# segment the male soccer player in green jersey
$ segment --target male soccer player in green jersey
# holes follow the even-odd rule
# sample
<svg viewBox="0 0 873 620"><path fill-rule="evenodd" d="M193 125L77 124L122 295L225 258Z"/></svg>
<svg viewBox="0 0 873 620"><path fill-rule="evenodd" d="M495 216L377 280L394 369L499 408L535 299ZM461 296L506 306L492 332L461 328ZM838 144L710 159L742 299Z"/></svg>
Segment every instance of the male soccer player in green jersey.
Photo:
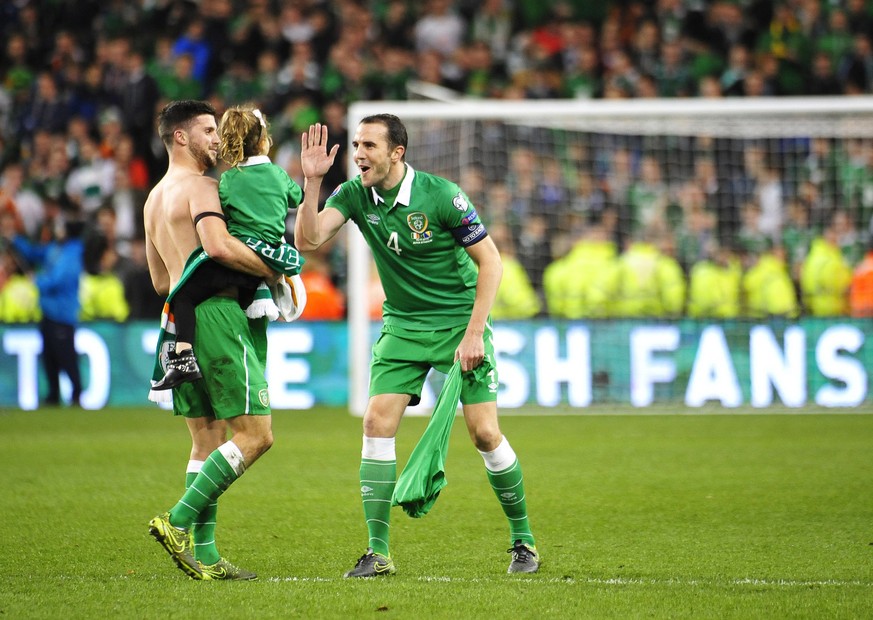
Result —
<svg viewBox="0 0 873 620"><path fill-rule="evenodd" d="M389 515L396 478L395 435L406 406L418 404L423 383L431 366L444 373L459 359L462 372L461 402L470 437L484 459L488 479L509 521L512 560L509 573L536 573L540 562L528 521L522 472L513 449L499 429L496 402L498 384L489 314L503 272L499 254L467 196L453 182L412 168L405 161L408 131L397 116L381 114L362 119L353 138L354 160L361 174L337 187L318 212L319 187L337 152L336 144L328 153L328 128L317 123L302 135L301 158L306 190L295 224L295 245L303 252L314 250L333 237L348 219L357 224L373 253L385 294L383 330L373 349L370 373L370 397L363 421L363 443L360 473L362 499L369 536L369 548L345 577L369 577L396 572L389 548Z"/></svg>

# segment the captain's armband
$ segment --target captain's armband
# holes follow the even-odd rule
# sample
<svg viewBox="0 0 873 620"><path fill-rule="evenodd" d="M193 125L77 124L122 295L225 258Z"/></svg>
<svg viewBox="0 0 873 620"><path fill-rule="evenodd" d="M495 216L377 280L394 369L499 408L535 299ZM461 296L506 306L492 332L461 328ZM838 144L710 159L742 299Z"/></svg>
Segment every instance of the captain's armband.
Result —
<svg viewBox="0 0 873 620"><path fill-rule="evenodd" d="M477 223L458 227L451 230L458 244L463 247L469 247L479 242L487 236L487 232L483 224Z"/></svg>

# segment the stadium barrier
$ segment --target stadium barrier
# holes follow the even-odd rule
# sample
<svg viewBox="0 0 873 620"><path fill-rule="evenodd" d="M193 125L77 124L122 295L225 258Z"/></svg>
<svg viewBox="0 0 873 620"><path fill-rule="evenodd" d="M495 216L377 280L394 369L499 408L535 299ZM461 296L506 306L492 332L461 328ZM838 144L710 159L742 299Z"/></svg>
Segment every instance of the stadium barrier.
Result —
<svg viewBox="0 0 873 620"><path fill-rule="evenodd" d="M543 413L557 407L563 412L585 413L600 404L627 405L627 411L659 404L682 404L693 408L712 403L728 411L741 406L764 408L781 405L793 408L816 406L870 410L870 378L873 373L873 345L865 336L873 332L871 320L809 318L795 321L751 323L746 321L704 322L690 320L656 321L611 320L580 322L533 321L497 323L494 330L500 380L498 404L505 409L530 408ZM268 377L272 407L277 410L350 405L348 324L334 321L271 325L269 333ZM82 324L76 334L76 348L80 352L84 387L82 407L152 405L146 400L158 329L150 322ZM46 386L40 368L41 338L36 325L0 326L0 408L36 409ZM438 373L428 381L418 412L426 412L435 400L441 379ZM371 343L378 333L378 324L371 324ZM61 383L68 398L71 386Z"/></svg>

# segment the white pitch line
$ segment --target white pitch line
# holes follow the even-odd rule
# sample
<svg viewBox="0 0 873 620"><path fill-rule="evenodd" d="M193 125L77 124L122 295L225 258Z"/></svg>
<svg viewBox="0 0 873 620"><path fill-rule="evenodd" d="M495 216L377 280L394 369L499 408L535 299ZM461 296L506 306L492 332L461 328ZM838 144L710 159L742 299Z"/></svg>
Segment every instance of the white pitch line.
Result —
<svg viewBox="0 0 873 620"><path fill-rule="evenodd" d="M873 582L857 580L808 580L748 578L729 580L695 579L667 578L668 579L618 577L612 578L560 578L554 577L545 579L531 576L527 580L528 584L542 583L576 585L582 584L593 585L615 585L624 586L628 585L687 586L757 586L793 588L802 587L858 587L873 588ZM507 578L468 578L444 576L419 576L416 581L431 583L505 583ZM302 577L271 577L263 581L276 582L328 583L348 580L344 578Z"/></svg>

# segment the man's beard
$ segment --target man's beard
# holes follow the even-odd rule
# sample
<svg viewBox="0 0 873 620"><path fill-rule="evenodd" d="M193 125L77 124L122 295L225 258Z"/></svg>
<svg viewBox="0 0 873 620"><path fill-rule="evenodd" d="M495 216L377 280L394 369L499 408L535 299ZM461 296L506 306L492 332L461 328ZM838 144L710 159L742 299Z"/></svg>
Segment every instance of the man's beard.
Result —
<svg viewBox="0 0 873 620"><path fill-rule="evenodd" d="M191 144L190 150L195 160L206 170L213 168L217 164L217 160L216 156L213 152L203 148L196 144Z"/></svg>

